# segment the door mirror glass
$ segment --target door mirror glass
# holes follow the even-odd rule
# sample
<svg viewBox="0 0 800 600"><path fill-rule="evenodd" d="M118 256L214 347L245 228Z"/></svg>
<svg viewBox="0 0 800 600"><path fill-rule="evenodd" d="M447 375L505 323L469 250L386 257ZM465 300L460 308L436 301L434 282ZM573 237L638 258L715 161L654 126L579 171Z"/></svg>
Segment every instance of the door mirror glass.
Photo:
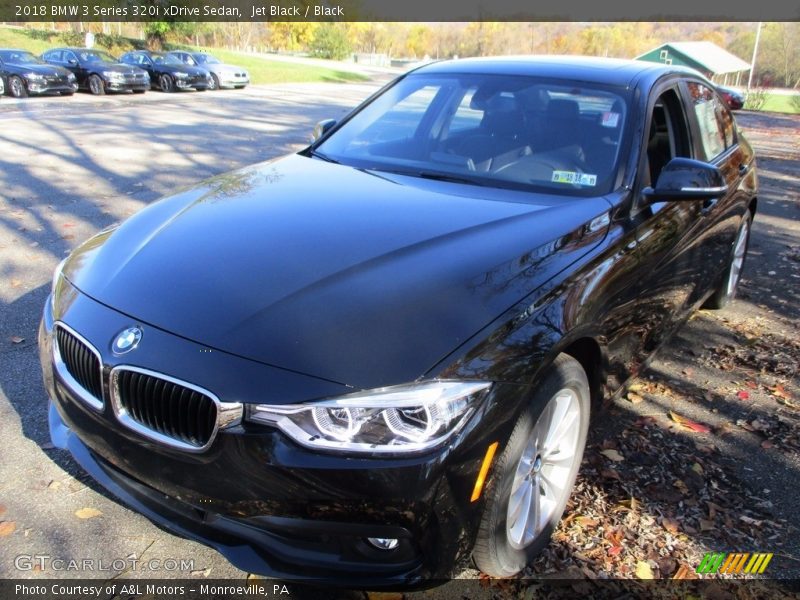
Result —
<svg viewBox="0 0 800 600"><path fill-rule="evenodd" d="M718 168L708 163L692 159L678 157L671 160L660 172L655 188L649 187L642 191L645 197L654 202L668 200L692 200L718 198L727 192L727 185L723 176Z"/></svg>
<svg viewBox="0 0 800 600"><path fill-rule="evenodd" d="M336 125L336 120L332 119L326 119L317 123L313 130L312 135L312 142L316 141L327 133L332 127Z"/></svg>

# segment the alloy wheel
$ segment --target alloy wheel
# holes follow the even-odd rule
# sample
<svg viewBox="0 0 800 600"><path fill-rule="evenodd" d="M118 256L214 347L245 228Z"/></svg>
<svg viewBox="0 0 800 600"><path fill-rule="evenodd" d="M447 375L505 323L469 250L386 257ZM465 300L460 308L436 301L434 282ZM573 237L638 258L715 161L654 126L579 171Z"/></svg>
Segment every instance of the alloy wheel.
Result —
<svg viewBox="0 0 800 600"><path fill-rule="evenodd" d="M533 428L530 439L517 465L508 502L506 525L506 533L509 543L513 548L522 549L528 546L540 535L562 503L563 497L571 492L571 478L572 468L577 456L580 433L581 409L576 393L570 389L562 389L551 398Z"/></svg>
<svg viewBox="0 0 800 600"><path fill-rule="evenodd" d="M747 247L747 242L750 224L749 219L744 219L735 242L732 260L731 262L727 284L727 294L731 296L734 294L740 278L745 258Z"/></svg>

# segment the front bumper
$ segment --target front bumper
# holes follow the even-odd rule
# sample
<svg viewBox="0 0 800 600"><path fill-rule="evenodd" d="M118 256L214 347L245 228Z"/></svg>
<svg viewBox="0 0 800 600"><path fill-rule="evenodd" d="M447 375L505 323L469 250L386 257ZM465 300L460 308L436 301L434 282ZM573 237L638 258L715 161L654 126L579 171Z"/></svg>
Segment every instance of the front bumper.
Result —
<svg viewBox="0 0 800 600"><path fill-rule="evenodd" d="M115 92L136 91L147 91L151 88L149 80L144 80L133 82L128 82L116 80L111 80L106 82L106 90Z"/></svg>
<svg viewBox="0 0 800 600"><path fill-rule="evenodd" d="M236 75L227 74L225 75L220 75L219 78L220 83L220 87L227 88L244 87L250 84L249 77L235 76Z"/></svg>
<svg viewBox="0 0 800 600"><path fill-rule="evenodd" d="M28 81L27 86L28 93L34 95L42 95L66 93L74 93L78 88L77 84L72 84L68 82L57 82L53 83L45 81Z"/></svg>
<svg viewBox="0 0 800 600"><path fill-rule="evenodd" d="M213 547L236 566L249 572L287 579L301 579L357 587L406 587L453 576L468 562L483 503L468 501L490 436L503 440L504 418L481 419L493 425L480 435L472 420L449 447L421 456L397 458L369 458L326 455L299 447L275 429L245 422L220 432L207 452L192 454L147 439L120 424L107 402L102 411L89 407L53 369L53 313L48 300L40 330L39 344L46 388L51 399L50 426L54 445L66 448L92 477L127 505L178 534ZM142 324L147 329L141 347L125 359L131 364L158 370L213 390L222 400L258 396L257 390L282 390L286 401L296 401L304 386L312 398L322 395L318 381L215 351L211 364L200 346ZM133 323L130 318L97 303L71 288L66 308L57 309L58 317L80 333L101 352L105 375L122 361L107 350L112 336ZM399 539L398 549L380 551L366 543L368 537Z"/></svg>

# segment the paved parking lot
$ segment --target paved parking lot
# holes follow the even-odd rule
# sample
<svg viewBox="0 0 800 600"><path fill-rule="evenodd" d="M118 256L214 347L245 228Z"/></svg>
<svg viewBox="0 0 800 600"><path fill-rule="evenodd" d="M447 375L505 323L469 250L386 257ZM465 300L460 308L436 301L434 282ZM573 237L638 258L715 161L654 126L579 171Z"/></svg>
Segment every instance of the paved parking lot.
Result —
<svg viewBox="0 0 800 600"><path fill-rule="evenodd" d="M14 521L16 529L11 536L0 537L0 577L38 577L41 573L16 569L13 559L18 555L45 554L62 558L124 559L190 559L182 574L203 577L245 576L212 550L167 534L99 493L63 452L51 448L47 431L46 398L40 379L35 331L54 267L75 246L95 232L138 211L154 199L200 179L288 153L307 145L314 123L324 118L338 118L377 88L374 84L294 84L207 93L125 95L96 98L82 93L70 98L33 98L21 101L0 97L0 357L0 439L4 440L0 458L0 521ZM52 573L48 575L111 577L108 571ZM74 514L85 507L101 511L102 515L82 520ZM131 571L124 576L177 576L163 570L157 573Z"/></svg>
<svg viewBox="0 0 800 600"><path fill-rule="evenodd" d="M0 383L0 521L12 522L14 529L0 539L0 577L42 577L31 563L14 564L17 555L94 559L97 565L125 564L124 577L177 576L225 578L246 576L208 548L171 536L112 500L86 478L66 454L51 447L46 426L46 398L40 379L35 332L55 264L76 245L100 229L125 218L162 195L206 177L287 153L306 144L314 123L324 118L337 118L377 88L377 83L361 84L300 84L254 87L241 91L165 95L155 92L140 96L49 98L20 101L0 97ZM798 247L798 159L787 158L784 145L798 142L777 142L772 127L796 134L798 121L745 115L739 120L751 130L761 157L763 191L752 246L757 259L748 265L743 298L726 314L744 319L768 318L790 338L797 335L798 307L786 249ZM772 489L776 512L791 520L791 532L797 532L797 490L779 482L796 480L798 468L796 454L771 462L752 455L739 474L747 486ZM117 577L119 569L95 571L44 571L49 577ZM661 365L680 364L680 350L665 351ZM706 324L690 324L686 337L702 337ZM131 567L135 564L162 565L158 573ZM706 390L721 384L717 381L705 381ZM693 416L691 405L680 409ZM734 449L738 438L727 438Z"/></svg>

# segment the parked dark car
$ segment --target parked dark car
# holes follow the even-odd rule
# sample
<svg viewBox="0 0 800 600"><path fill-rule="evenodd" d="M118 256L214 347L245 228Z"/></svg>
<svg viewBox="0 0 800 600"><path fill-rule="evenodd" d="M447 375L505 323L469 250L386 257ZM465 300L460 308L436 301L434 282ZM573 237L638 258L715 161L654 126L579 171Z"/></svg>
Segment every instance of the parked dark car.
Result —
<svg viewBox="0 0 800 600"><path fill-rule="evenodd" d="M71 71L76 77L80 89L86 89L95 95L103 95L107 92L118 92L131 91L135 93L143 93L150 88L150 79L148 73L142 69L121 63L115 58L106 52L97 49L79 48L56 48L43 53L42 58L49 63L61 66Z"/></svg>
<svg viewBox="0 0 800 600"><path fill-rule="evenodd" d="M241 569L283 578L302 577L359 587L418 585L455 574L471 560L490 576L514 576L546 545L562 514L580 464L592 408L641 371L651 353L698 307L720 308L733 299L745 259L757 188L754 153L711 84L692 70L643 62L554 57L475 59L435 63L405 74L338 123L322 122L313 145L297 154L223 175L153 204L119 226L85 241L56 271L38 335L54 445L68 449L85 470L123 502L171 530L214 547Z"/></svg>
<svg viewBox="0 0 800 600"><path fill-rule="evenodd" d="M164 92L193 89L200 91L205 91L214 84L208 71L204 69L185 65L176 57L164 52L134 51L125 54L120 58L121 62L139 67L148 72L153 86Z"/></svg>
<svg viewBox="0 0 800 600"><path fill-rule="evenodd" d="M4 87L8 94L17 98L23 98L29 95L73 95L77 88L77 83L74 75L65 69L47 64L29 52L21 49L0 49L0 77L4 82Z"/></svg>
<svg viewBox="0 0 800 600"><path fill-rule="evenodd" d="M209 71L212 79L212 89L233 88L238 89L242 89L250 83L249 74L245 68L224 63L211 54L200 52L176 51L171 51L169 54L173 55L180 59L183 63L192 66L198 66Z"/></svg>
<svg viewBox="0 0 800 600"><path fill-rule="evenodd" d="M745 103L745 94L736 89L722 86L717 86L717 91L726 103L729 109L734 110L739 110L743 108Z"/></svg>

